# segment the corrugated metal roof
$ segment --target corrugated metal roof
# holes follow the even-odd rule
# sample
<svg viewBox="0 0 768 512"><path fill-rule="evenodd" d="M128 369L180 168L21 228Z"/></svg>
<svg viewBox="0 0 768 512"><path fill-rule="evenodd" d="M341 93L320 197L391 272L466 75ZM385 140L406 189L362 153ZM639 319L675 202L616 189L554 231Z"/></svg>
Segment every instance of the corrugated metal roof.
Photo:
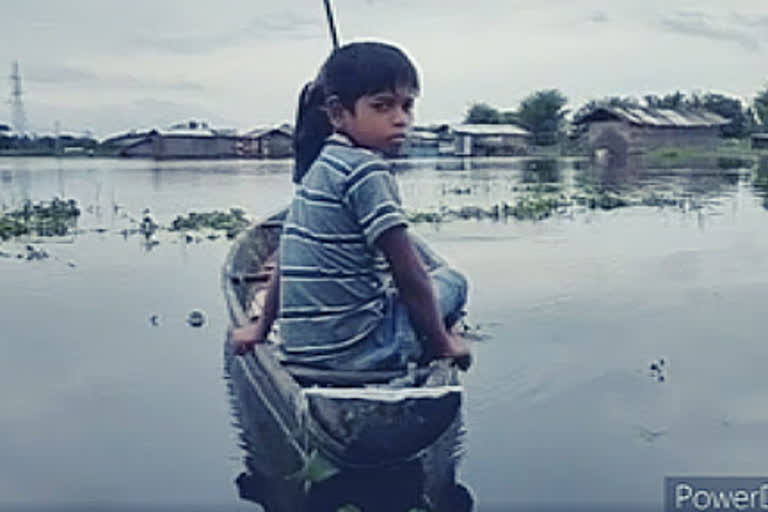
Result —
<svg viewBox="0 0 768 512"><path fill-rule="evenodd" d="M133 145L138 142L142 141L146 138L146 134L144 135L128 137L116 137L111 139L107 139L102 142L107 145L121 147L127 147Z"/></svg>
<svg viewBox="0 0 768 512"><path fill-rule="evenodd" d="M531 132L519 126L511 124L463 124L451 126L453 132L458 134L481 135L491 136L496 135L506 135L531 136Z"/></svg>
<svg viewBox="0 0 768 512"><path fill-rule="evenodd" d="M197 137L214 137L218 134L209 126L207 122L203 121L190 120L174 124L167 128L159 129L155 130L161 135L166 136Z"/></svg>
<svg viewBox="0 0 768 512"><path fill-rule="evenodd" d="M122 144L121 140L136 139L141 139L155 133L165 137L213 138L214 137L237 137L236 130L232 130L228 129L220 130L212 128L205 122L197 121L188 121L174 124L167 128L147 128L137 129L117 134L109 135L103 139L103 142Z"/></svg>
<svg viewBox="0 0 768 512"><path fill-rule="evenodd" d="M193 137L204 138L215 137L219 135L215 131L208 129L157 129L157 133L163 136L182 137Z"/></svg>
<svg viewBox="0 0 768 512"><path fill-rule="evenodd" d="M133 141L144 138L150 134L155 128L149 128L143 129L133 130L129 132L123 132L121 133L108 135L101 140L102 143L109 144L123 144L123 141L129 140Z"/></svg>
<svg viewBox="0 0 768 512"><path fill-rule="evenodd" d="M284 124L275 126L261 127L255 128L243 134L242 137L247 138L259 138L265 135L274 131L277 131L286 135L293 138L293 130L292 126Z"/></svg>
<svg viewBox="0 0 768 512"><path fill-rule="evenodd" d="M600 112L610 114L632 124L657 127L678 127L682 128L723 126L730 123L730 120L711 112L704 110L685 110L638 108L606 107L599 107L575 122L579 123L588 122L594 119L595 115Z"/></svg>

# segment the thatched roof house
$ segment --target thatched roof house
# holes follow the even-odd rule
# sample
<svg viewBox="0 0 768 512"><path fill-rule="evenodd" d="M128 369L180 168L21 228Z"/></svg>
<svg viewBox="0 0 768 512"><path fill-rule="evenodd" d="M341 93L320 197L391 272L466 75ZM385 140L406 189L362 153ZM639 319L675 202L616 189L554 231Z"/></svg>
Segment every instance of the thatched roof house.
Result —
<svg viewBox="0 0 768 512"><path fill-rule="evenodd" d="M450 127L454 137L455 155L460 156L472 156L523 155L527 154L532 135L528 130L513 124L463 124Z"/></svg>
<svg viewBox="0 0 768 512"><path fill-rule="evenodd" d="M717 144L721 127L730 123L728 119L704 110L677 110L665 109L606 107L597 107L574 121L574 125L587 125L586 137L592 151L605 149L616 155L640 153L656 148L663 147L707 146Z"/></svg>

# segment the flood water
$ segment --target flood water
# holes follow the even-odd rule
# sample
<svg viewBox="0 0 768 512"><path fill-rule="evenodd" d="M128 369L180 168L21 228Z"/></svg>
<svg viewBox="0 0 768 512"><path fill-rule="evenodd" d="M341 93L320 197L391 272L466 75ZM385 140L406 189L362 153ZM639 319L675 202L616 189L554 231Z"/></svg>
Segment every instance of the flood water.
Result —
<svg viewBox="0 0 768 512"><path fill-rule="evenodd" d="M768 330L768 198L759 185L768 181L754 169L713 169L586 171L562 161L557 169L534 170L522 160L408 163L398 177L405 206L409 211L513 202L525 187L548 184L567 193L587 184L608 184L629 194L657 193L680 199L678 205L625 207L608 210L574 206L543 220L462 220L413 226L437 251L470 276L470 319L486 336L474 345L475 365L464 378L467 453L460 466L461 480L473 490L477 511L507 510L526 505L660 509L665 475L765 475L762 447L768 428L765 334ZM141 237L120 235L147 207L162 226L179 214L242 206L255 219L287 204L291 191L289 162L155 162L106 160L0 159L0 207L17 207L25 199L75 198L83 209L78 234L56 240L25 239L1 243L0 290L0 507L102 509L258 510L257 506L238 500L233 480L243 468L222 374L222 343L228 320L220 287L220 270L230 242L223 239L187 243L175 233L160 232L157 245L148 246ZM17 258L28 242L45 249L52 257L37 262ZM206 325L194 329L185 322L190 311L205 311Z"/></svg>

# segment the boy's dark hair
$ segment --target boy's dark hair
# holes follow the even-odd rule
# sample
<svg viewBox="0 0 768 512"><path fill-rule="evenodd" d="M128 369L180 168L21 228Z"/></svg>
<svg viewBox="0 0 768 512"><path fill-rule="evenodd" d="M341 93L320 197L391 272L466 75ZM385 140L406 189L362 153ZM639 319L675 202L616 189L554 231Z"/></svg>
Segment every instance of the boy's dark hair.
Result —
<svg viewBox="0 0 768 512"><path fill-rule="evenodd" d="M334 131L324 109L325 99L332 95L337 96L344 107L353 112L355 103L360 97L384 91L393 91L400 87L404 87L416 90L420 88L418 74L413 64L401 50L388 44L375 42L349 43L335 50L325 62L316 80L305 85L300 95L297 113L294 142L295 164L293 179L294 183L299 183L310 166L321 150L325 139Z"/></svg>

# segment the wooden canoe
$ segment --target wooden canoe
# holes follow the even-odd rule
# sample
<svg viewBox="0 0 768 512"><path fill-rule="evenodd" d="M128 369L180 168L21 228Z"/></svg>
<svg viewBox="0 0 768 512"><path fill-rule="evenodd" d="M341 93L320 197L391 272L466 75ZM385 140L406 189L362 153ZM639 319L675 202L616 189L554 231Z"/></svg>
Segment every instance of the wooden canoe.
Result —
<svg viewBox="0 0 768 512"><path fill-rule="evenodd" d="M394 467L409 461L420 460L424 465L427 493L440 494L442 490L455 484L455 466L460 456L463 427L460 414L462 393L457 370L446 361L435 361L430 366L390 372L329 372L283 365L279 357L279 335L273 331L268 343L257 345L253 353L242 356L234 356L228 339L225 345L225 371L230 387L235 415L247 451L246 464L251 472L282 479L285 493L296 489L286 476L300 472L310 459L318 454L341 470ZM283 209L237 237L227 257L222 274L223 289L232 325L240 327L259 314L273 256L278 245L285 213ZM417 240L417 247L429 266L435 255Z"/></svg>

